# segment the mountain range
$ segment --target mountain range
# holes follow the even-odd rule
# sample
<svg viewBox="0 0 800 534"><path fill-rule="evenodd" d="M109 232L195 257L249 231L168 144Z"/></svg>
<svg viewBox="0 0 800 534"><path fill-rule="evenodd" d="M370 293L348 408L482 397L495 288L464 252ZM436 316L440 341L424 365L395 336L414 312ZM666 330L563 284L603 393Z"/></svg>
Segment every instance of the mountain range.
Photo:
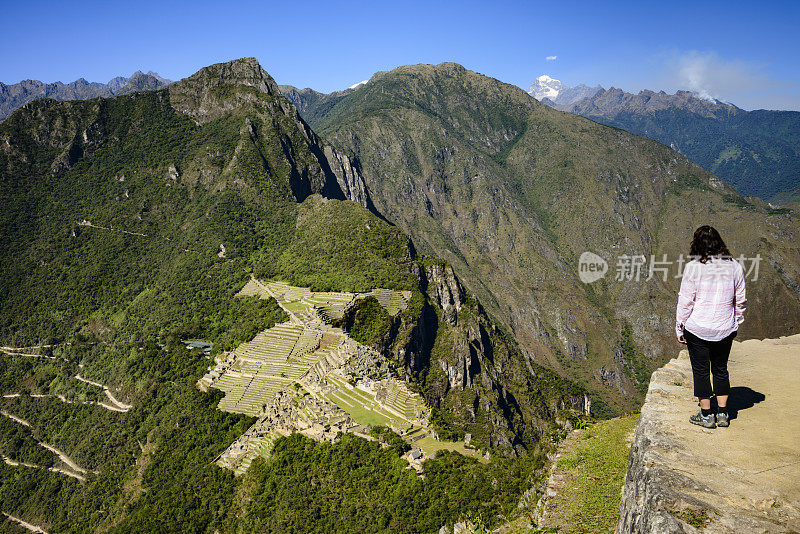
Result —
<svg viewBox="0 0 800 534"><path fill-rule="evenodd" d="M589 88L584 85L569 87L547 76L540 76L529 90L529 94L551 107L584 116L593 120L651 138L670 146L735 187L741 194L757 196L774 204L784 204L800 200L800 112L760 110L746 111L729 103L701 98L690 91L679 91L674 94L646 90L633 94L613 87L607 90L600 87Z"/></svg>
<svg viewBox="0 0 800 534"><path fill-rule="evenodd" d="M114 77L106 83L90 82L82 78L66 84L61 82L47 83L36 80L24 80L18 83L8 85L0 82L0 122L8 117L14 110L31 101L40 98L51 98L57 100L80 100L100 97L104 97L144 90L153 90L167 85L172 82L152 71L145 73L136 70L130 77Z"/></svg>
<svg viewBox="0 0 800 534"><path fill-rule="evenodd" d="M540 75L531 85L526 92L538 100L547 103L553 107L566 106L593 96L597 93L602 90L601 86L590 87L582 84L572 87L562 84L560 80L557 80L547 75Z"/></svg>
<svg viewBox="0 0 800 534"><path fill-rule="evenodd" d="M744 195L665 144L546 106L521 89L451 63L401 66L331 95L277 84L253 57L212 65L165 87L85 100L35 99L0 122L0 297L0 453L0 511L51 532L374 532L435 532L467 518L488 528L532 510L525 504L546 475L542 466L566 427L584 422L587 411L606 418L638 407L652 371L675 353L674 310L681 261L696 226L712 222L735 254L747 258L749 308L739 339L796 333L800 319L800 217ZM238 477L214 463L255 422L251 417L218 409L221 392L197 390L196 381L261 332L291 319L274 297L240 296L247 283L273 279L313 291L358 293L380 288L410 294L406 308L392 316L373 299L352 305L339 325L384 360L386 367L427 405L434 434L473 456L442 450L425 461L421 478L401 455L413 444L377 423L371 435L341 434L320 442L298 433L279 437ZM663 260L667 273L621 269L635 258ZM342 387L356 411L363 386L350 376ZM300 383L276 370L297 403L308 396ZM582 278L586 252L603 272L592 282ZM208 340L211 354L186 349L186 340Z"/></svg>
<svg viewBox="0 0 800 534"><path fill-rule="evenodd" d="M775 210L762 201L743 198L734 189L677 152L656 142L545 106L516 87L447 63L439 65L414 65L376 74L368 83L352 91L298 107L314 129L357 164L376 211L410 235L418 250L444 258L489 312L518 341L526 357L578 381L592 392L594 409L615 412L637 404L649 374L674 347L671 325L678 280L674 278L621 284L611 276L590 286L578 279L578 259L585 250L600 255L614 269L619 257L637 255L677 258L687 250L693 228L710 221L734 243L737 254L765 256L760 278L750 296L765 307L743 328L742 335L764 337L795 328L800 314L798 299L797 219L790 210ZM781 231L773 232L772 224L781 224Z"/></svg>

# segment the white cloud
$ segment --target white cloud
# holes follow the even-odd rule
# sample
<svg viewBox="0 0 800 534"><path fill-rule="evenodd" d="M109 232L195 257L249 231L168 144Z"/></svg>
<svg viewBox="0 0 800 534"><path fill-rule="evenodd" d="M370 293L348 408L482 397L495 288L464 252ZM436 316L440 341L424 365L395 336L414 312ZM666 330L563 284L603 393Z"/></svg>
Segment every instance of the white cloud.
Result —
<svg viewBox="0 0 800 534"><path fill-rule="evenodd" d="M547 61L553 61L557 60L557 56L555 55L551 55L553 56L548 56L544 59Z"/></svg>
<svg viewBox="0 0 800 534"><path fill-rule="evenodd" d="M679 88L688 89L707 99L717 98L724 99L728 96L757 89L764 89L772 86L772 81L763 73L760 65L739 60L727 60L720 57L714 52L687 51L674 54L667 61L667 68L673 84Z"/></svg>

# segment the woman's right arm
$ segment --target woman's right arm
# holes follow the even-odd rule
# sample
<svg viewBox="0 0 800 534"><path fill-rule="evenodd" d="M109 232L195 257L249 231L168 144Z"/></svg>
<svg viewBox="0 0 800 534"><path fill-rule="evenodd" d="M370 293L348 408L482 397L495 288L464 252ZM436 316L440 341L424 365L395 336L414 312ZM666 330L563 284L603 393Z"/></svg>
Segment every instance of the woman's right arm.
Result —
<svg viewBox="0 0 800 534"><path fill-rule="evenodd" d="M744 273L743 269L739 263L739 267L735 271L734 279L735 295L734 299L735 311L735 317L738 325L742 324L744 320L744 314L746 307L746 293Z"/></svg>

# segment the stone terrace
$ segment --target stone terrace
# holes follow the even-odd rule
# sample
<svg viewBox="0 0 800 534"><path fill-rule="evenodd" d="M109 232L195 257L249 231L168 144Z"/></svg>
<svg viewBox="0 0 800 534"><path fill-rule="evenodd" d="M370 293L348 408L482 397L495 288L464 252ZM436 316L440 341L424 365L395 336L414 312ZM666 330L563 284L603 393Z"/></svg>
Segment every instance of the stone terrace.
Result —
<svg viewBox="0 0 800 534"><path fill-rule="evenodd" d="M227 393L218 405L220 409L259 417L258 421L220 456L218 463L241 475L258 455L267 456L274 440L279 436L299 432L315 439L333 440L341 432L350 432L371 439L367 434L369 425L387 425L412 442L422 440L431 451L439 449L439 443L427 429L429 410L419 395L409 390L404 381L392 377L388 363L381 354L352 340L340 329L331 327L328 323L341 316L356 299L373 295L390 314L395 315L407 306L412 293L381 289L362 294L334 292L315 292L278 281L262 282L252 278L238 294L275 299L290 317L289 321L259 333L253 340L242 344L226 356L197 383L201 389L216 388Z"/></svg>

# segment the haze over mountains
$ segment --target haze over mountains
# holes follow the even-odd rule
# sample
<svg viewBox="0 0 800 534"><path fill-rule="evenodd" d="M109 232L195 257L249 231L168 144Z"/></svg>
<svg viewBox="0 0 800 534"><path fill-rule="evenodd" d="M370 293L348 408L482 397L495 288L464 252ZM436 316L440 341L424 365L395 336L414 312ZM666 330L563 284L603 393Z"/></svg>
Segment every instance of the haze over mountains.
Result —
<svg viewBox="0 0 800 534"><path fill-rule="evenodd" d="M42 98L51 98L57 100L80 100L98 97L108 97L119 94L124 94L136 91L157 89L172 82L152 71L145 73L136 70L130 77L114 77L106 83L90 82L82 78L66 84L61 82L47 83L36 80L24 80L18 83L8 85L0 82L0 121L6 118L17 108L35 99Z"/></svg>
<svg viewBox="0 0 800 534"><path fill-rule="evenodd" d="M584 85L569 87L547 76L540 76L529 90L529 94L551 107L577 114L657 140L672 147L732 185L742 194L758 196L775 204L782 204L800 200L800 112L762 110L746 111L729 103L701 98L689 91L679 91L674 94L644 90L635 95L613 87L607 90L598 86L591 88Z"/></svg>

